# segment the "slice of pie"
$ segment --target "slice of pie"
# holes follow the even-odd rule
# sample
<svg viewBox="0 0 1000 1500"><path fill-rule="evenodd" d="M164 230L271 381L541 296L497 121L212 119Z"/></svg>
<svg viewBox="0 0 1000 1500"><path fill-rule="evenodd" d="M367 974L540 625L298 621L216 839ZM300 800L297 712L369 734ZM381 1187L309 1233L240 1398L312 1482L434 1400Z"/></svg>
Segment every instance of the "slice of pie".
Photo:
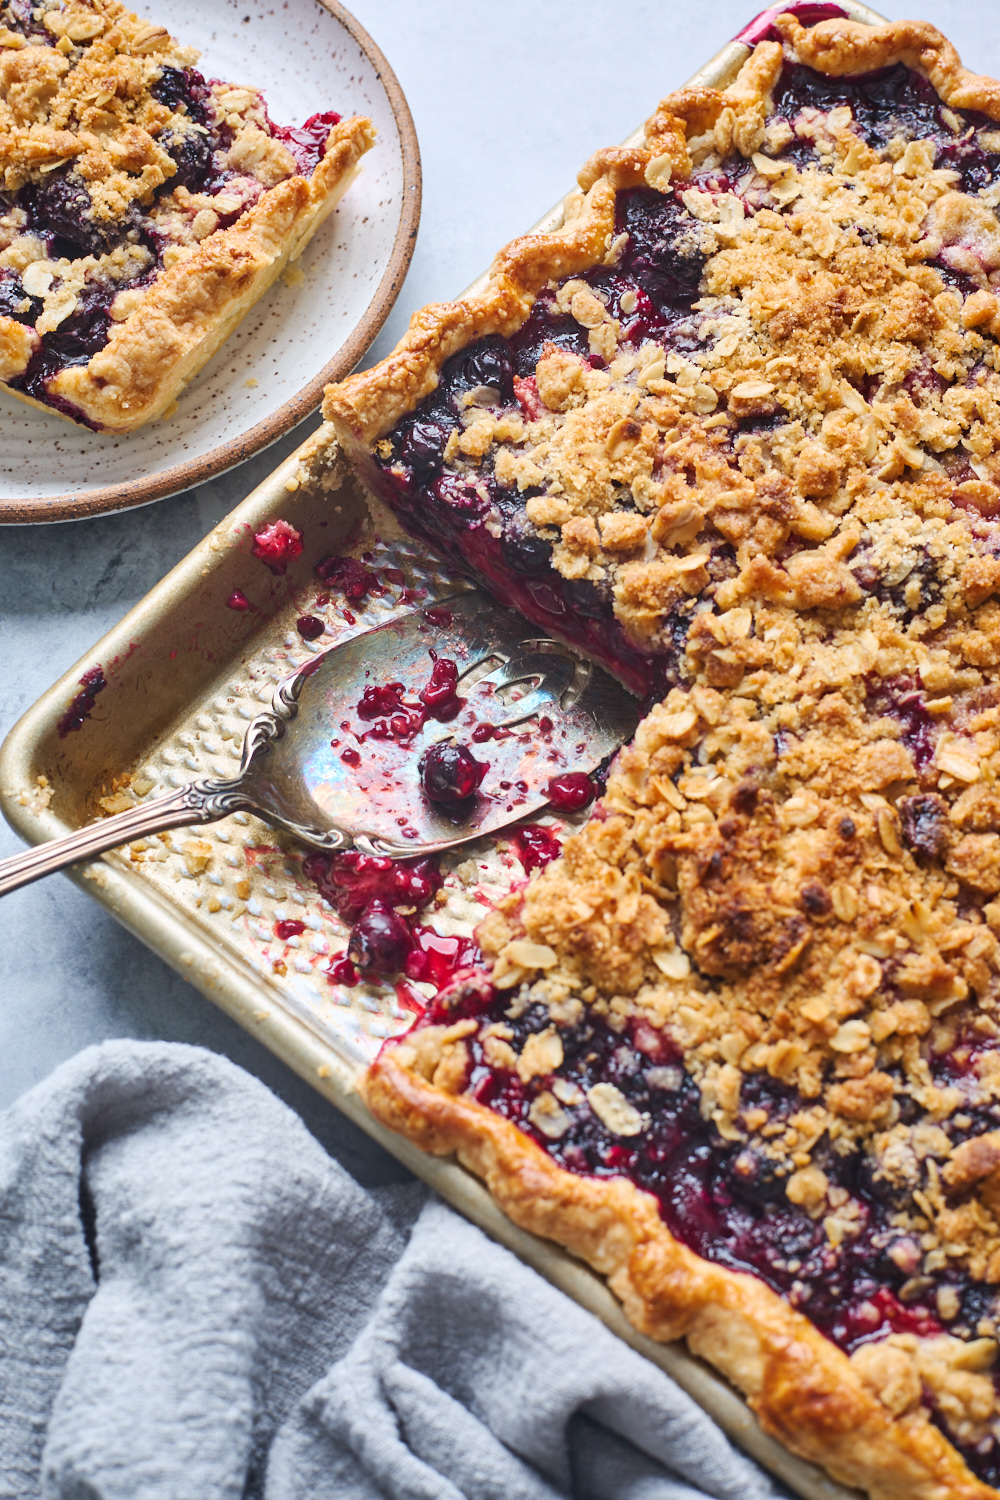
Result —
<svg viewBox="0 0 1000 1500"><path fill-rule="evenodd" d="M691 87L663 100L637 149L604 151L587 164L561 230L517 239L499 255L483 295L422 311L386 362L329 390L325 411L368 484L411 530L537 623L602 660L650 702L587 827L480 926L489 971L460 974L405 1039L387 1045L363 1084L372 1111L433 1153L457 1153L518 1223L561 1243L606 1275L636 1327L662 1341L683 1337L746 1394L767 1431L878 1500L977 1500L1000 1492L1000 379L1000 83L965 72L952 46L928 23L802 25L791 13L774 22L725 91Z"/></svg>
<svg viewBox="0 0 1000 1500"><path fill-rule="evenodd" d="M0 0L0 384L17 396L97 430L122 433L162 415L333 209L374 140L370 120L315 114L299 129L273 125L259 90L204 78L193 66L198 53L177 44L164 28L136 17L117 0Z"/></svg>

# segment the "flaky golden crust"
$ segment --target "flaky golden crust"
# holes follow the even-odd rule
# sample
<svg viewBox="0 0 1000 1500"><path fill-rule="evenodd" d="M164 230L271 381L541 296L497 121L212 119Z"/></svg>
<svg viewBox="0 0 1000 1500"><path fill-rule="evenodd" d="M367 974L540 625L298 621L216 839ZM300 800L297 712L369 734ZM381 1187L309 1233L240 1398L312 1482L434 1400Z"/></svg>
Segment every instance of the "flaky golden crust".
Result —
<svg viewBox="0 0 1000 1500"><path fill-rule="evenodd" d="M65 368L50 382L50 392L69 404L87 421L105 432L126 433L162 415L273 282L299 254L349 186L361 157L373 145L374 133L370 120L357 116L340 122L331 132L324 157L310 177L294 176L268 190L231 228L212 234L159 276L135 312L115 328L107 344L84 365ZM4 328L0 325L0 358L4 349Z"/></svg>
<svg viewBox="0 0 1000 1500"><path fill-rule="evenodd" d="M517 1225L560 1244L605 1276L636 1329L662 1343L684 1337L692 1351L710 1362L746 1395L762 1426L795 1452L825 1468L838 1481L862 1488L874 1500L988 1500L997 1493L974 1477L951 1444L922 1413L896 1420L865 1388L848 1359L804 1318L756 1278L708 1263L677 1241L661 1220L654 1200L626 1181L586 1178L563 1170L516 1126L484 1107L431 1084L416 1070L416 1050L404 1041L386 1048L362 1080L361 1091L374 1116L433 1155L452 1155L483 1180L500 1206Z"/></svg>
<svg viewBox="0 0 1000 1500"><path fill-rule="evenodd" d="M611 182L602 178L582 199L578 196L569 202L564 226L550 233L524 235L508 244L494 260L489 287L480 295L451 303L431 304L414 314L406 334L391 355L379 365L327 389L323 411L351 455L362 460L369 445L435 388L438 373L447 359L470 342L494 333L510 336L529 314L535 294L547 281L585 270L600 262L610 246L614 230L615 189Z"/></svg>
<svg viewBox="0 0 1000 1500"><path fill-rule="evenodd" d="M730 102L752 122L755 104L762 110L780 69L783 48L777 43L759 43L729 89L686 88L667 96L647 123L645 147L606 148L588 160L578 176L586 200L569 200L565 226L548 234L522 236L510 242L495 258L486 291L466 301L432 304L417 312L395 350L378 365L327 389L323 410L348 454L364 469L371 445L435 388L442 365L460 349L490 333L512 334L527 317L536 293L546 281L591 269L602 261L613 241L615 192L643 184L662 186L690 170L687 138L713 126ZM977 110L1000 122L1000 82L965 70L953 45L929 22L897 21L876 28L850 21L827 21L808 29L788 14L775 23L802 62L834 76L867 71L901 61L925 75L948 105Z"/></svg>
<svg viewBox="0 0 1000 1500"><path fill-rule="evenodd" d="M1000 121L1000 82L987 76L975 74L964 67L954 46L929 22L902 20L871 28L855 21L827 20L812 28L804 28L793 15L784 15L775 24L803 63L831 76L864 73L901 62L925 76L945 103L955 108L976 110Z"/></svg>

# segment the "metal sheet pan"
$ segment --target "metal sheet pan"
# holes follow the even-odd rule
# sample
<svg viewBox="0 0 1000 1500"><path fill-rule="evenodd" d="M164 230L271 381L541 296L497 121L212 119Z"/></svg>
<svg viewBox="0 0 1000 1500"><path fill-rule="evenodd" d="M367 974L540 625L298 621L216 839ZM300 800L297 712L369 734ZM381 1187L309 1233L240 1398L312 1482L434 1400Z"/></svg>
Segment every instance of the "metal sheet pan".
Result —
<svg viewBox="0 0 1000 1500"><path fill-rule="evenodd" d="M293 622L306 610L324 615L329 630L322 647L412 606L413 591L428 599L457 585L402 537L382 510L375 511L323 427L282 464L29 710L0 748L0 807L13 827L31 844L57 836L99 816L200 774L231 774L247 721L269 700L275 684L315 649L296 633ZM737 1443L806 1500L848 1500L854 1495L764 1435L741 1396L680 1345L659 1345L635 1332L601 1279L568 1254L512 1225L475 1178L453 1161L431 1158L372 1119L355 1089L355 1079L386 1037L408 1029L413 994L384 986L340 989L325 976L331 956L343 949L347 930L301 872L302 850L244 814L209 828L173 833L75 868L70 875L136 935L441 1195L673 1377ZM503 840L496 846L473 846L451 860L435 924L445 935L468 935L485 906L521 871ZM387 589L347 610L337 597L320 606L313 565L329 553L366 554ZM302 531L305 549L283 578L274 578L251 554L253 534L280 517ZM79 678L99 664L107 681L82 729L60 736L58 723L79 691ZM717 87L730 81L749 49L733 41L690 81ZM287 944L275 939L275 922L294 917L306 924ZM843 7L851 17L873 25L883 17L847 0ZM552 229L562 220L561 202L534 227ZM236 589L253 605L242 612L226 606Z"/></svg>

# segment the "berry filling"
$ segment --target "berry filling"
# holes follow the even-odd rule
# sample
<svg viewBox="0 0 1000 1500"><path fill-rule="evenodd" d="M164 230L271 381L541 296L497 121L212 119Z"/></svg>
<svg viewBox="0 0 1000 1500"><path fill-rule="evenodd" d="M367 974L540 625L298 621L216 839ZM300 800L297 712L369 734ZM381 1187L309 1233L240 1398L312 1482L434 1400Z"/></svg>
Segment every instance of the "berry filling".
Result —
<svg viewBox="0 0 1000 1500"><path fill-rule="evenodd" d="M597 789L591 777L584 772L569 772L551 778L545 791L550 804L556 811L569 812L579 811L590 805L596 796Z"/></svg>
<svg viewBox="0 0 1000 1500"><path fill-rule="evenodd" d="M349 851L335 854L314 853L303 862L303 870L343 920L351 924L346 955L328 971L332 982L350 986L365 978L405 972L408 978L442 986L479 957L476 945L464 939L444 938L415 922L416 913L428 904L442 885L443 878L434 856L406 862Z"/></svg>
<svg viewBox="0 0 1000 1500"><path fill-rule="evenodd" d="M520 1071L488 1062L490 1027L523 1057L528 1038L553 1031L548 1007L514 1002L474 974L461 976L432 1003L418 1025L445 1024L473 1015L481 1029L469 1039L468 1096L514 1122L567 1170L592 1177L624 1177L655 1198L662 1218L674 1236L707 1260L760 1277L847 1353L892 1334L975 1336L982 1318L997 1315L996 1289L975 1281L955 1262L928 1272L918 1239L898 1227L899 1191L872 1173L865 1157L821 1142L812 1160L825 1175L831 1212L850 1229L842 1236L832 1233L826 1215L812 1216L786 1193L792 1164L742 1140L725 1140L703 1111L700 1091L683 1066L682 1055L666 1035L634 1016L618 1030L593 1013L559 1030L554 1071L524 1080ZM745 1074L741 1111L768 1119L766 1135L776 1136L806 1104L793 1089L766 1074ZM990 1483L1000 1481L1000 1450L992 1439L962 1451L973 1470ZM958 1046L951 1058L935 1064L935 1082L942 1086L969 1068L974 1048ZM979 1118L960 1117L963 1136L997 1127L1000 1105L994 1104Z"/></svg>

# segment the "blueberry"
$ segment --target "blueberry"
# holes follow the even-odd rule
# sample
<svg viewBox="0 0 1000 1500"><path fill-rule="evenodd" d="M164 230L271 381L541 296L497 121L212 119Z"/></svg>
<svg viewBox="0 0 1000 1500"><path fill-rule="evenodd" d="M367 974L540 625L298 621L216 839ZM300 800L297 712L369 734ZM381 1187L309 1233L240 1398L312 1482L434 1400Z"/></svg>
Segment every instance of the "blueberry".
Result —
<svg viewBox="0 0 1000 1500"><path fill-rule="evenodd" d="M590 580L562 580L562 592L572 612L588 618L602 618L607 614L609 607L609 591Z"/></svg>
<svg viewBox="0 0 1000 1500"><path fill-rule="evenodd" d="M401 917L387 903L374 899L365 909L351 930L347 951L348 958L360 971L376 974L387 974L401 971L412 946L409 929Z"/></svg>
<svg viewBox="0 0 1000 1500"><path fill-rule="evenodd" d="M508 405L514 401L513 366L506 341L498 335L491 335L455 357L444 368L441 384L442 389L461 393L481 387L491 387L499 391L499 404Z"/></svg>
<svg viewBox="0 0 1000 1500"><path fill-rule="evenodd" d="M501 548L505 562L513 571L531 576L543 575L549 571L553 545L539 533L523 514L519 513L510 519L501 536Z"/></svg>
<svg viewBox="0 0 1000 1500"><path fill-rule="evenodd" d="M174 162L177 172L164 183L163 191L169 192L178 186L183 186L193 193L205 192L215 177L213 154L213 144L209 138L199 132L183 133L168 130L160 138L159 143Z"/></svg>
<svg viewBox="0 0 1000 1500"><path fill-rule="evenodd" d="M0 271L0 315L25 324L32 324L40 314L43 305L40 299L29 297L25 291L19 277L12 271Z"/></svg>
<svg viewBox="0 0 1000 1500"><path fill-rule="evenodd" d="M444 450L456 422L450 412L432 409L417 413L412 419L400 426L399 455L403 462L411 468L416 476L425 480L430 478L440 470L444 461Z"/></svg>
<svg viewBox="0 0 1000 1500"><path fill-rule="evenodd" d="M449 742L432 746L422 755L418 768L422 789L429 800L447 805L453 805L466 801L476 791L489 767L487 763L477 761L466 746Z"/></svg>
<svg viewBox="0 0 1000 1500"><path fill-rule="evenodd" d="M151 84L150 92L155 100L173 110L183 110L192 119L200 123L206 123L206 112L205 103L210 96L210 91L202 75L196 70L181 70L165 65L161 68L160 77Z"/></svg>
<svg viewBox="0 0 1000 1500"><path fill-rule="evenodd" d="M73 260L89 254L98 258L123 242L133 223L134 215L108 220L94 218L92 200L84 184L71 170L50 174L40 183L31 185L20 193L19 204L27 210L29 226L44 235L55 235L60 243L57 247Z"/></svg>

